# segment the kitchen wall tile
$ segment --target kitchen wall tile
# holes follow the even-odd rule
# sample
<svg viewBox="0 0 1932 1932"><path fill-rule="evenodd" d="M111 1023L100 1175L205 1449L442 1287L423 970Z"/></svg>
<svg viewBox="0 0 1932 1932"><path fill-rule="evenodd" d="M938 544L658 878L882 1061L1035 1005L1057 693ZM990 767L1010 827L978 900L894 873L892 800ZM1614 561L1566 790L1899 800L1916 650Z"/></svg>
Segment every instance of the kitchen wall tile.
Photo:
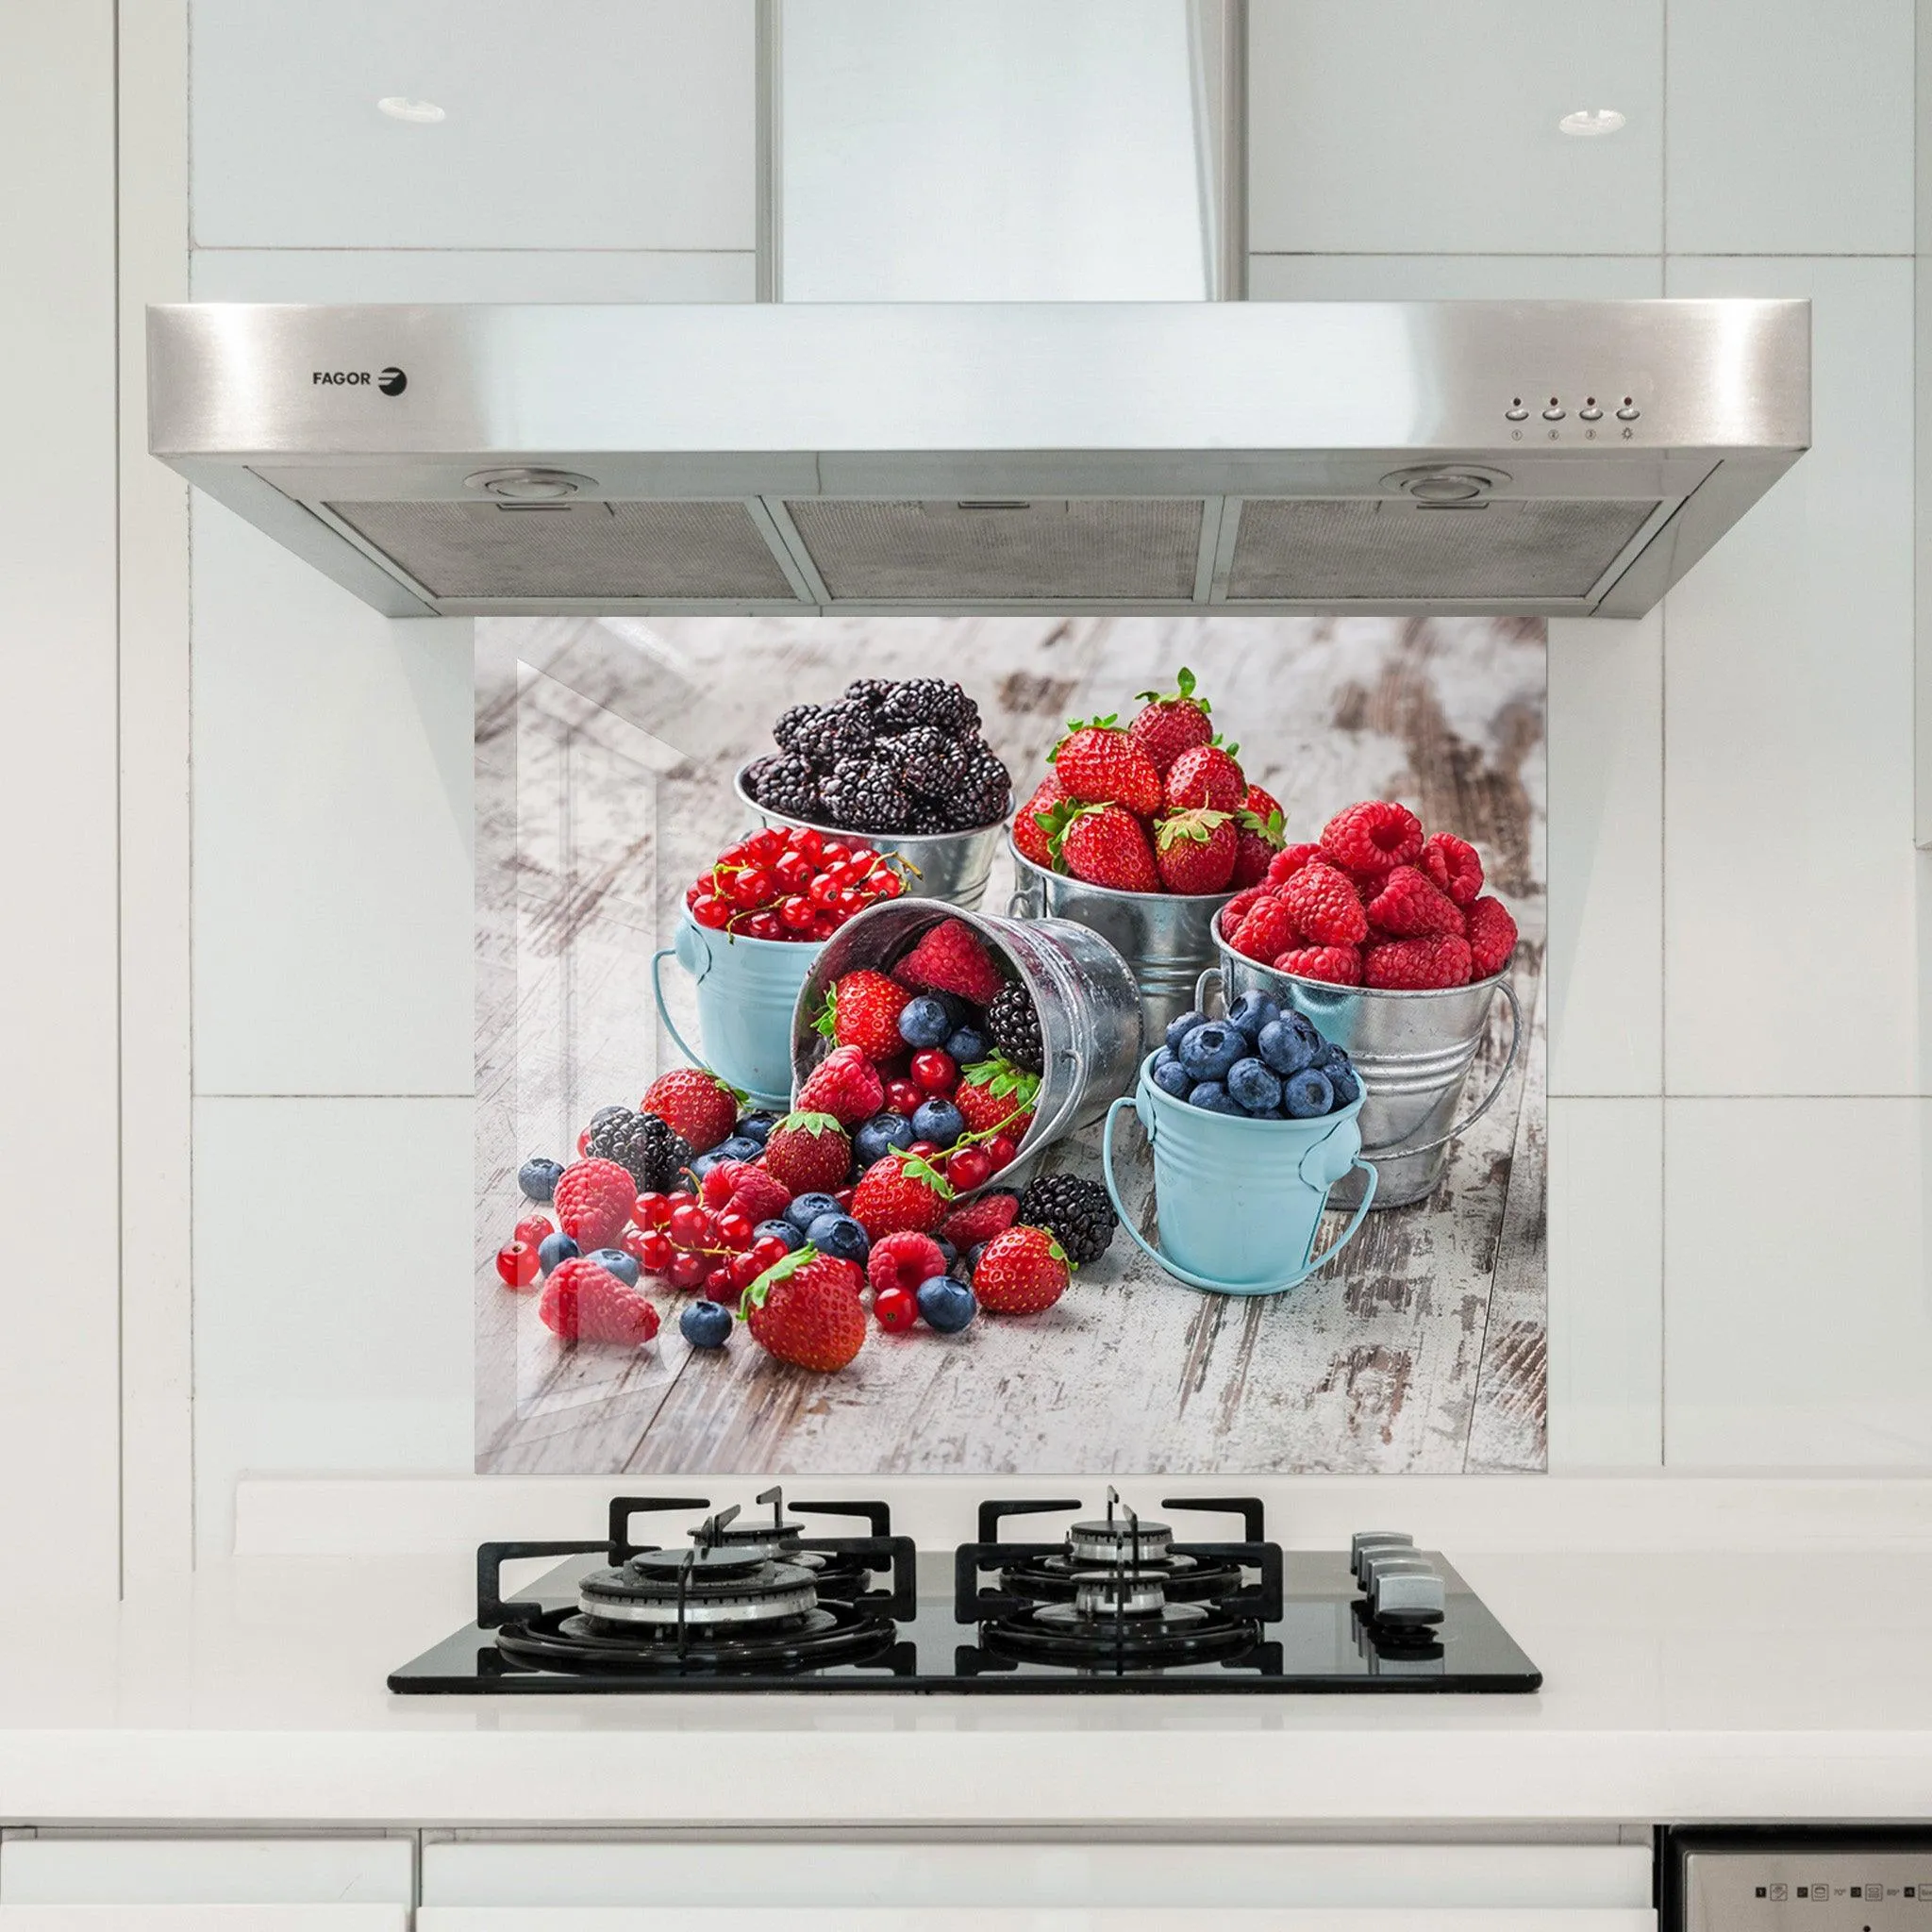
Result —
<svg viewBox="0 0 1932 1932"><path fill-rule="evenodd" d="M1668 598L1665 606L1666 1089L1674 1094L1923 1092L1921 935L1932 862L1912 841L1911 264L1895 260L1673 260L1667 273L1671 295L1810 295L1814 304L1814 446ZM1814 935L1840 970L1824 977Z"/></svg>
<svg viewBox="0 0 1932 1932"><path fill-rule="evenodd" d="M1764 6L1764 0L1669 0L1667 246L1690 253L1816 254L1909 253L1913 245L1913 0L1835 0L1829 6Z"/></svg>
<svg viewBox="0 0 1932 1932"><path fill-rule="evenodd" d="M1418 0L1257 0L1250 16L1250 242L1258 252L1655 252L1661 247L1663 0L1469 0L1451 8ZM1570 138L1557 125L1569 111L1609 107L1627 117L1621 131L1599 138Z"/></svg>
<svg viewBox="0 0 1932 1932"><path fill-rule="evenodd" d="M330 302L747 302L756 298L756 254L749 252L684 253L607 250L331 250L266 248L197 250L192 258L192 291L198 300Z"/></svg>
<svg viewBox="0 0 1932 1932"><path fill-rule="evenodd" d="M391 621L380 616L221 507L199 495L193 501L193 932L195 1088L199 1093L466 1093L472 1086L471 624L455 620Z"/></svg>
<svg viewBox="0 0 1932 1932"><path fill-rule="evenodd" d="M1553 620L1549 627L1549 862L1550 1085L1553 1093L1610 1094L1658 1092L1662 1085L1662 617L1655 611L1641 621Z"/></svg>
<svg viewBox="0 0 1932 1932"><path fill-rule="evenodd" d="M1932 1106L1915 1099L1670 1100L1665 1103L1665 1447L1671 1468L1924 1466L1932 1462L1932 1314L1924 1229L1932 1164Z"/></svg>
<svg viewBox="0 0 1932 1932"><path fill-rule="evenodd" d="M1663 1102L1657 1098L1577 1099L1553 1096L1550 1102L1549 1257L1549 1466L1552 1472L1657 1466L1662 1453L1663 1232L1661 1188Z"/></svg>
<svg viewBox="0 0 1932 1932"><path fill-rule="evenodd" d="M325 7L262 4L262 0L192 0L192 234L205 245L334 247L750 249L755 243L755 73L753 0L336 0ZM375 105L385 96L440 105L447 118L433 125L389 118Z"/></svg>
<svg viewBox="0 0 1932 1932"><path fill-rule="evenodd" d="M1658 256L1407 255L1253 255L1249 258L1249 298L1256 300L1379 301L1498 299L1616 299L1656 297L1662 293L1662 261Z"/></svg>
<svg viewBox="0 0 1932 1932"><path fill-rule="evenodd" d="M467 1470L471 1467L471 1105L464 1100L202 1099L195 1104L194 1295L197 1542L204 1557L228 1549L234 1480L243 1470ZM326 1224L299 1209L324 1204L332 1217Z"/></svg>

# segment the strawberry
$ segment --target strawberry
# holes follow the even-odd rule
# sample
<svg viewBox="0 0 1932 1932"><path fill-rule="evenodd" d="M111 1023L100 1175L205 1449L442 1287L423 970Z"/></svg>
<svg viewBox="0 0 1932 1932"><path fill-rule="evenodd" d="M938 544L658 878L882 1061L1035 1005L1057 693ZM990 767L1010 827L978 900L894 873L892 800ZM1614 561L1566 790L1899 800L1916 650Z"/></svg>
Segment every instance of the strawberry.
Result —
<svg viewBox="0 0 1932 1932"><path fill-rule="evenodd" d="M1017 1141L1032 1124L1032 1109L1038 1094L1040 1076L1018 1068L998 1055L966 1067L951 1097L965 1118L969 1134L979 1136L1005 1130Z"/></svg>
<svg viewBox="0 0 1932 1932"><path fill-rule="evenodd" d="M983 1309L1005 1314L1031 1314L1053 1306L1069 1285L1071 1269L1064 1250L1049 1230L1018 1224L994 1238L985 1249L973 1277L973 1291Z"/></svg>
<svg viewBox="0 0 1932 1932"><path fill-rule="evenodd" d="M895 1287L915 1294L922 1282L947 1272L944 1255L930 1235L906 1229L884 1237L871 1247L866 1265L867 1279L875 1292Z"/></svg>
<svg viewBox="0 0 1932 1932"><path fill-rule="evenodd" d="M1139 818L1119 804L1091 805L1074 814L1058 838L1055 854L1070 874L1090 883L1123 891L1158 892L1162 887L1152 847Z"/></svg>
<svg viewBox="0 0 1932 1932"><path fill-rule="evenodd" d="M1158 773L1164 774L1182 752L1210 742L1214 731L1208 716L1211 707L1207 699L1195 696L1195 680L1191 672L1184 666L1177 675L1175 691L1164 693L1150 691L1137 693L1145 706L1129 724L1128 733L1152 760Z"/></svg>
<svg viewBox="0 0 1932 1932"><path fill-rule="evenodd" d="M999 1191L985 1192L951 1210L940 1225L937 1233L961 1254L1007 1230L1015 1221L1019 1205L1018 1196L1010 1191Z"/></svg>
<svg viewBox="0 0 1932 1932"><path fill-rule="evenodd" d="M1327 858L1323 847L1317 843L1303 842L1287 845L1272 858L1268 870L1268 878L1272 884L1282 885L1310 860Z"/></svg>
<svg viewBox="0 0 1932 1932"><path fill-rule="evenodd" d="M884 1098L883 1079L865 1056L855 1048L840 1046L815 1067L795 1097L794 1112L830 1114L841 1126L852 1127L861 1123L882 1108ZM782 1180L788 1178L781 1169L773 1168Z"/></svg>
<svg viewBox="0 0 1932 1932"><path fill-rule="evenodd" d="M1417 862L1436 885L1459 906L1469 907L1482 891L1485 872L1474 847L1456 835L1439 832L1426 839Z"/></svg>
<svg viewBox="0 0 1932 1932"><path fill-rule="evenodd" d="M839 1120L831 1112L801 1109L784 1116L770 1131L762 1159L769 1175L789 1191L788 1199L807 1192L830 1192L843 1185L852 1168L850 1141Z"/></svg>
<svg viewBox="0 0 1932 1932"><path fill-rule="evenodd" d="M929 1232L939 1226L955 1193L951 1184L923 1158L896 1151L868 1168L856 1186L849 1212L863 1225L872 1241L897 1231Z"/></svg>
<svg viewBox="0 0 1932 1932"><path fill-rule="evenodd" d="M637 1189L630 1173L614 1161L593 1158L573 1162L557 1180L553 1199L560 1228L585 1252L611 1245L629 1221Z"/></svg>
<svg viewBox="0 0 1932 1932"><path fill-rule="evenodd" d="M1195 747L1182 755L1165 775L1164 800L1171 808L1203 808L1230 813L1243 808L1248 788L1241 766L1227 749L1213 744Z"/></svg>
<svg viewBox="0 0 1932 1932"><path fill-rule="evenodd" d="M1399 939L1446 934L1460 937L1465 929L1464 913L1417 865L1399 865L1391 870L1380 891L1367 902L1368 918L1381 930Z"/></svg>
<svg viewBox="0 0 1932 1932"><path fill-rule="evenodd" d="M1239 841L1235 819L1228 813L1198 808L1177 811L1157 824L1155 842L1157 868L1165 890L1175 894L1218 893L1227 886L1233 874Z"/></svg>
<svg viewBox="0 0 1932 1932"><path fill-rule="evenodd" d="M587 1257L572 1257L561 1262L547 1278L539 1304L539 1317L559 1340L638 1347L653 1339L660 1324L657 1309L646 1298Z"/></svg>
<svg viewBox="0 0 1932 1932"><path fill-rule="evenodd" d="M1247 912L1230 942L1236 951L1258 962L1266 963L1296 942L1297 937L1291 913L1278 898L1271 896L1258 903Z"/></svg>
<svg viewBox="0 0 1932 1932"><path fill-rule="evenodd" d="M1314 861L1301 868L1279 891L1280 903L1287 908L1298 937L1316 945L1354 946L1367 936L1368 921L1355 886L1346 875L1325 862Z"/></svg>
<svg viewBox="0 0 1932 1932"><path fill-rule="evenodd" d="M1047 870L1053 869L1054 861L1049 840L1058 824L1054 817L1055 808L1062 803L1064 797L1055 774L1050 770L1034 793L1015 814L1011 836L1016 849L1032 863Z"/></svg>
<svg viewBox="0 0 1932 1932"><path fill-rule="evenodd" d="M1471 951L1466 940L1454 934L1399 939L1367 946L1362 953L1363 982L1374 989L1415 991L1446 989L1467 984L1471 975Z"/></svg>
<svg viewBox="0 0 1932 1932"><path fill-rule="evenodd" d="M709 1151L732 1133L738 1115L739 1093L706 1069L685 1067L659 1075L645 1091L639 1111L658 1116L689 1143L693 1156Z"/></svg>
<svg viewBox="0 0 1932 1932"><path fill-rule="evenodd" d="M1271 865L1284 844L1284 819L1280 808L1257 787L1250 786L1247 805L1236 815L1237 849L1230 882L1239 888L1257 884L1268 877ZM1255 802L1257 797L1268 804L1266 811L1257 811Z"/></svg>
<svg viewBox="0 0 1932 1932"><path fill-rule="evenodd" d="M1162 776L1148 753L1109 717L1091 723L1074 723L1057 749L1053 760L1058 783L1067 796L1086 804L1120 804L1140 816L1151 818L1161 808Z"/></svg>
<svg viewBox="0 0 1932 1932"><path fill-rule="evenodd" d="M1241 808L1265 825L1271 819L1285 823L1285 811L1279 801L1259 785L1250 782Z"/></svg>
<svg viewBox="0 0 1932 1932"><path fill-rule="evenodd" d="M931 927L893 969L893 976L904 985L925 991L953 993L982 1007L990 1003L1006 982L977 934L960 919L949 918Z"/></svg>
<svg viewBox="0 0 1932 1932"><path fill-rule="evenodd" d="M1518 940L1518 929L1515 922L1501 901L1491 896L1477 897L1467 910L1467 936L1472 957L1472 977L1486 978L1502 971L1508 963Z"/></svg>
<svg viewBox="0 0 1932 1932"><path fill-rule="evenodd" d="M1305 978L1341 985L1359 985L1362 981L1361 955L1357 947L1318 946L1292 949L1276 957L1273 962L1276 971Z"/></svg>
<svg viewBox="0 0 1932 1932"><path fill-rule="evenodd" d="M910 991L885 974L871 969L860 969L842 975L828 991L825 1009L815 1024L818 1031L841 1046L854 1046L874 1062L891 1058L904 1049L905 1043L898 1030L899 1014L914 996Z"/></svg>
<svg viewBox="0 0 1932 1932"><path fill-rule="evenodd" d="M792 1191L763 1164L747 1163L741 1166L734 1176L733 1191L726 1204L728 1208L743 1213L754 1224L781 1215L792 1197ZM829 1191L824 1189L815 1188L808 1191Z"/></svg>
<svg viewBox="0 0 1932 1932"><path fill-rule="evenodd" d="M867 1323L859 1293L864 1277L855 1262L823 1254L808 1243L760 1274L744 1291L740 1309L755 1341L774 1357L815 1372L835 1372L850 1364L864 1343Z"/></svg>

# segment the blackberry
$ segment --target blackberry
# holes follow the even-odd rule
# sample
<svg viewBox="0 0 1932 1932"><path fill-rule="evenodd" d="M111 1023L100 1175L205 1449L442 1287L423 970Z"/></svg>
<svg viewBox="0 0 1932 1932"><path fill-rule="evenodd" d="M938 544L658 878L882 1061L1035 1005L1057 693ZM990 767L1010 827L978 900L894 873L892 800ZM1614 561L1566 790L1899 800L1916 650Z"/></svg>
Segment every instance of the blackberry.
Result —
<svg viewBox="0 0 1932 1932"><path fill-rule="evenodd" d="M587 1144L588 1155L615 1161L629 1171L640 1191L670 1192L675 1189L679 1173L691 1160L691 1145L666 1123L655 1115L634 1112L625 1108L603 1108L593 1119Z"/></svg>
<svg viewBox="0 0 1932 1932"><path fill-rule="evenodd" d="M958 684L932 678L918 678L900 683L880 707L879 721L883 729L901 732L918 725L933 725L953 738L965 739L976 735L981 722L977 707Z"/></svg>
<svg viewBox="0 0 1932 1932"><path fill-rule="evenodd" d="M833 823L841 827L870 832L904 832L911 819L911 802L890 765L868 757L841 758L823 787L823 795Z"/></svg>
<svg viewBox="0 0 1932 1932"><path fill-rule="evenodd" d="M1036 1074L1043 1071L1043 1045L1038 1014L1030 995L1021 984L1010 983L992 998L985 1012L985 1024L999 1053L1020 1069Z"/></svg>
<svg viewBox="0 0 1932 1932"><path fill-rule="evenodd" d="M773 728L774 740L783 751L795 753L801 750L803 737L817 722L822 714L822 708L809 704L800 704L788 708L777 720Z"/></svg>
<svg viewBox="0 0 1932 1932"><path fill-rule="evenodd" d="M898 681L887 679L856 679L847 685L843 693L845 700L864 705L868 711L875 715L882 705L898 688Z"/></svg>
<svg viewBox="0 0 1932 1932"><path fill-rule="evenodd" d="M871 713L864 706L848 700L822 709L817 717L796 727L793 749L820 772L828 771L846 758L862 758L873 750L875 736Z"/></svg>
<svg viewBox="0 0 1932 1932"><path fill-rule="evenodd" d="M913 836L933 836L941 835L957 829L948 808L929 800L914 799L911 803L911 814L907 829Z"/></svg>
<svg viewBox="0 0 1932 1932"><path fill-rule="evenodd" d="M1067 1173L1056 1173L1036 1177L1022 1192L1016 1224L1044 1227L1056 1237L1071 1261L1082 1266L1098 1259L1108 1250L1118 1220L1103 1185Z"/></svg>
<svg viewBox="0 0 1932 1932"><path fill-rule="evenodd" d="M746 774L746 788L758 804L787 818L815 820L824 813L819 780L805 758L793 754L781 754L759 759Z"/></svg>
<svg viewBox="0 0 1932 1932"><path fill-rule="evenodd" d="M966 755L960 744L933 726L924 725L879 741L878 751L894 764L906 790L916 798L945 800L957 795L967 768Z"/></svg>
<svg viewBox="0 0 1932 1932"><path fill-rule="evenodd" d="M947 798L954 829L970 829L994 823L1005 816L1011 800L1010 776L1001 760L982 743L968 750L958 786Z"/></svg>

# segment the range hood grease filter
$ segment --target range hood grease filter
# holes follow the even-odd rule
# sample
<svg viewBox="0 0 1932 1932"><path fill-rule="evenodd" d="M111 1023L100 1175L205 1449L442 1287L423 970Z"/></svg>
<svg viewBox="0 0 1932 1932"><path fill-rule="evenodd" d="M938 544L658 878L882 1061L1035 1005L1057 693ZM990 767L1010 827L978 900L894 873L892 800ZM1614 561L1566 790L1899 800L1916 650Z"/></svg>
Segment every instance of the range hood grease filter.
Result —
<svg viewBox="0 0 1932 1932"><path fill-rule="evenodd" d="M1419 609L1641 615L1808 444L1808 304L1781 301L1585 303L327 308L201 304L150 310L151 446L159 457L376 607L397 615L531 611Z"/></svg>

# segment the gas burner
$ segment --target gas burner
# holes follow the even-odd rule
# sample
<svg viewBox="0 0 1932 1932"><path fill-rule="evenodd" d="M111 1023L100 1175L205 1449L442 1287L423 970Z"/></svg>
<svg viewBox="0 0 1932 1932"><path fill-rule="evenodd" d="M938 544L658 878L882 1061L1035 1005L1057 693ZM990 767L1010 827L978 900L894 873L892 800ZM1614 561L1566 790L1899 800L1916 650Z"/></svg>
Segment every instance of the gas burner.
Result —
<svg viewBox="0 0 1932 1932"><path fill-rule="evenodd" d="M981 1628L982 1646L992 1656L1100 1672L1141 1671L1246 1655L1259 1643L1262 1632L1255 1622L1200 1604L1165 1604L1158 1584L1132 1589L1110 1579L1092 1590L1091 1609L1084 1602L1032 1604ZM1122 1594L1118 1609L1110 1599L1116 1590Z"/></svg>
<svg viewBox="0 0 1932 1932"><path fill-rule="evenodd" d="M636 1556L623 1565L592 1573L579 1584L579 1609L596 1621L631 1624L713 1626L763 1624L804 1616L817 1606L818 1593L813 1574L801 1566L771 1560L754 1547L738 1550L705 1546L688 1552L652 1551Z"/></svg>
<svg viewBox="0 0 1932 1932"><path fill-rule="evenodd" d="M1109 1486L1106 1517L1074 1522L1060 1547L1014 1545L1015 1557L1001 1572L1001 1588L1017 1596L1041 1601L1074 1602L1083 1574L1108 1567L1134 1568L1161 1576L1166 1599L1173 1602L1212 1602L1242 1588L1241 1563L1204 1558L1197 1546L1175 1545L1170 1524L1138 1517ZM1263 1535L1262 1505L1256 1499L1174 1499L1161 1507L1234 1513L1241 1517L1246 1543L1258 1544ZM991 1502L980 1506L979 1520L981 1544L994 1542L1002 1517L1080 1507L1074 1503Z"/></svg>
<svg viewBox="0 0 1932 1932"><path fill-rule="evenodd" d="M549 1671L660 1674L805 1672L834 1663L853 1663L884 1657L895 1643L898 1629L891 1617L834 1602L751 1626L613 1624L602 1617L563 1610L543 1611L500 1627L496 1634L496 1648L512 1665Z"/></svg>

